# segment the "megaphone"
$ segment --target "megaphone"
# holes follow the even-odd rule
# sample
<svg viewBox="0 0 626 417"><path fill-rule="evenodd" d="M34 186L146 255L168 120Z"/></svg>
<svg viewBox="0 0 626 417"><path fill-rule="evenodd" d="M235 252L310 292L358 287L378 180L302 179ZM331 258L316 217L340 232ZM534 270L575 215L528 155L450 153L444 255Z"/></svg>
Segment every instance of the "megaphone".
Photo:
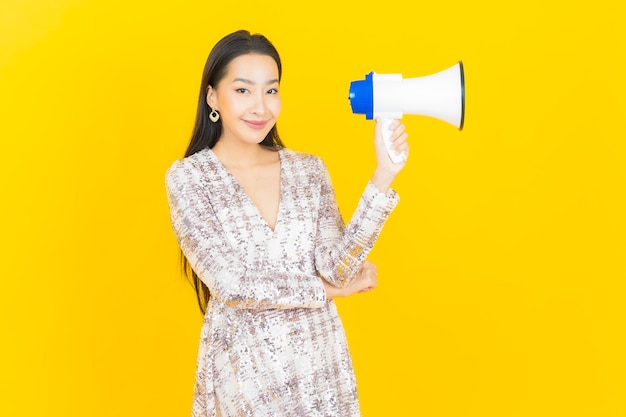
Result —
<svg viewBox="0 0 626 417"><path fill-rule="evenodd" d="M459 130L463 130L465 107L465 87L463 63L459 61L456 65L437 73L425 76L413 78L403 78L401 74L379 74L371 72L365 76L365 80L352 81L350 85L349 98L353 114L365 114L368 120L380 118L382 123L383 138L391 160L395 163L406 161L407 155L394 152L390 146L390 135L389 125L393 119L400 119L405 114L412 114L432 117L456 126Z"/></svg>

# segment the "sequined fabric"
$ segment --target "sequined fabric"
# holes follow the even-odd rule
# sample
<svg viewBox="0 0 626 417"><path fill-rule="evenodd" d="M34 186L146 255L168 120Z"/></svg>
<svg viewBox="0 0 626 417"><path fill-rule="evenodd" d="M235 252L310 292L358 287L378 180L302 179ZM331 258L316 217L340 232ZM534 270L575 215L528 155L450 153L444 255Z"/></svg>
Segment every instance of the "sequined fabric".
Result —
<svg viewBox="0 0 626 417"><path fill-rule="evenodd" d="M193 417L215 417L217 405L222 417L248 416L263 417L293 417L302 416L345 417L360 416L355 377L343 327L334 302L326 298L321 276L338 287L349 284L372 248L388 216L399 200L394 190L385 195L368 182L349 224L344 225L326 167L319 157L286 149L280 149L281 185L279 212L274 231L270 228L246 193L209 148L173 163L166 173L166 185L173 229L180 247L195 271L209 288L212 296L201 331L192 413Z"/></svg>

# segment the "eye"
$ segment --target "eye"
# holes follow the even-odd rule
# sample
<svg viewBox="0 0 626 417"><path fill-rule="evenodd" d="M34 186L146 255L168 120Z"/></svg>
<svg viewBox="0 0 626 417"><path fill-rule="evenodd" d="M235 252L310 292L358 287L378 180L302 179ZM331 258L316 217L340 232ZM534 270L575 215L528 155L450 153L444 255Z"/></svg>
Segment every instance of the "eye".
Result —
<svg viewBox="0 0 626 417"><path fill-rule="evenodd" d="M246 94L250 92L245 88L237 88L235 91L242 94Z"/></svg>
<svg viewBox="0 0 626 417"><path fill-rule="evenodd" d="M271 94L278 94L278 89L274 88L272 88L266 93Z"/></svg>

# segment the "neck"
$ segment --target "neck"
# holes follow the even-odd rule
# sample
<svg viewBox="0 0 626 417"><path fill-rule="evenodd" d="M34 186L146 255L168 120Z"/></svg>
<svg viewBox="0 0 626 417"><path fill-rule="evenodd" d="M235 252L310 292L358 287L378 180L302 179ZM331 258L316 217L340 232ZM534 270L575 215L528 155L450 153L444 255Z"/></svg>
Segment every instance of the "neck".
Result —
<svg viewBox="0 0 626 417"><path fill-rule="evenodd" d="M262 161L267 154L267 149L260 145L256 144L250 144L232 143L225 141L218 141L212 149L224 164L233 167L244 167L257 165L258 163Z"/></svg>

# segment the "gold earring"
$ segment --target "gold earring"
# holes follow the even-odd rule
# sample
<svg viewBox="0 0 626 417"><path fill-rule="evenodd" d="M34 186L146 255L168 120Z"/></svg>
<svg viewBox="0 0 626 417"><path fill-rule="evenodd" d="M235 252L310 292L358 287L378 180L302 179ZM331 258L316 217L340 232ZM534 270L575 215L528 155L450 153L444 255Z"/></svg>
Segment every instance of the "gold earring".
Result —
<svg viewBox="0 0 626 417"><path fill-rule="evenodd" d="M215 123L219 120L220 116L218 112L212 108L210 106L211 111L209 115L209 119L214 123Z"/></svg>

